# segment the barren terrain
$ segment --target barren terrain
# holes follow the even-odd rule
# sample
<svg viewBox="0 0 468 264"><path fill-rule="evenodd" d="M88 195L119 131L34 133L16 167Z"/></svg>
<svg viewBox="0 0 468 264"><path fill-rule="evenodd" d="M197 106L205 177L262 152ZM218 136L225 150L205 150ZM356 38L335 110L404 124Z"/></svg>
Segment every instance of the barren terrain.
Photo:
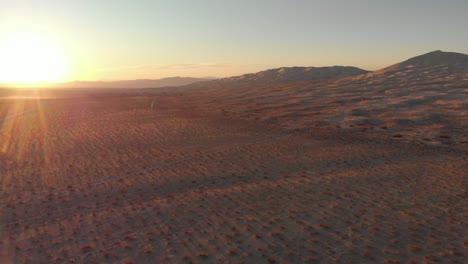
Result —
<svg viewBox="0 0 468 264"><path fill-rule="evenodd" d="M414 144L435 145L453 148L468 149L468 55L457 53L435 51L412 58L377 71L348 77L323 80L319 79L306 81L266 83L233 81L244 77L230 78L204 83L186 90L191 92L189 96L199 98L201 104L221 109L227 114L248 119L256 119L263 122L276 124L288 129L309 130L314 131L318 129L337 130L366 138L389 138ZM263 72L243 76L251 79L263 78ZM284 74L284 69L278 69L276 75Z"/></svg>
<svg viewBox="0 0 468 264"><path fill-rule="evenodd" d="M275 106L277 93L284 97L284 91L272 85L262 105L252 103L252 118L241 119L249 105L227 100L226 92L203 98L189 93L178 95L107 96L37 99L1 99L0 107L0 263L31 263L75 262L80 263L190 263L212 262L289 263L313 262L363 263L438 262L463 263L466 246L466 176L467 166L466 145L460 143L466 130L466 115L451 116L458 120L447 141L456 141L459 147L433 146L381 136L364 138L337 128L334 123L316 130L293 126L305 121L297 109L307 106L314 112L323 112L313 102L304 106L298 103L320 95L329 108L341 105L328 89L308 94L300 84L294 87L311 97L288 98L289 113ZM452 102L448 107L465 107L466 101L457 102L459 95L438 99ZM383 112L380 126L386 125L395 133L407 134L389 124ZM369 112L376 111L378 104L368 103L387 99L374 97L366 104ZM249 102L249 92L245 87L238 102ZM354 119L338 119L339 124L358 122ZM338 107L335 112L326 112L332 119L342 111ZM403 96L392 104L409 104ZM269 121L288 117L291 123ZM428 100L429 94L417 100Z"/></svg>

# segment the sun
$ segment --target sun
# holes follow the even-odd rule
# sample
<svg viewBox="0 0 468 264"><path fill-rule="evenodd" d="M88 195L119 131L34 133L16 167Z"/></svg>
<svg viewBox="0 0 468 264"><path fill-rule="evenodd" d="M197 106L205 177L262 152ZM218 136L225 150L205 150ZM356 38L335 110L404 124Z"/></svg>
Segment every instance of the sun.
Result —
<svg viewBox="0 0 468 264"><path fill-rule="evenodd" d="M63 81L66 76L67 72L66 62L64 54L58 46L44 36L28 32L17 32L4 36L0 36L0 82L5 83L13 83L18 84L48 82L54 82Z"/></svg>

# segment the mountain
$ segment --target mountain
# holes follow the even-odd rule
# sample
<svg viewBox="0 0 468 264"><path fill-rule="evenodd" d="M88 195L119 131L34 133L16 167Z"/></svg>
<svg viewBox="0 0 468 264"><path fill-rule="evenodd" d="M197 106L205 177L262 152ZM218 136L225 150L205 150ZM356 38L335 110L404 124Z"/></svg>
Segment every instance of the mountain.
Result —
<svg viewBox="0 0 468 264"><path fill-rule="evenodd" d="M438 50L417 56L374 72L370 73L366 76L362 76L360 77L374 78L380 75L393 76L398 78L402 76L411 76L417 78L433 79L438 76L452 75L459 73L468 73L468 55L462 53L450 52L445 52ZM394 75L398 73L398 77Z"/></svg>
<svg viewBox="0 0 468 264"><path fill-rule="evenodd" d="M141 79L133 80L111 81L78 81L60 84L56 85L62 88L153 88L175 86L182 86L202 81L206 81L211 79L196 78L188 77L167 77L169 78L155 79Z"/></svg>
<svg viewBox="0 0 468 264"><path fill-rule="evenodd" d="M51 88L124 88L128 89L139 88L156 88L163 87L182 86L198 82L212 80L212 79L203 78L181 77L167 77L169 78L155 79L141 79L133 80L111 81L79 81L60 83L46 83L39 85L41 86ZM0 87L8 87L11 85L5 84L0 84ZM25 87L29 87L26 84Z"/></svg>
<svg viewBox="0 0 468 264"><path fill-rule="evenodd" d="M429 67L441 65L447 66L454 69L463 70L468 70L467 65L468 67L468 55L462 53L450 52L445 52L439 50L431 52L418 56L417 56L397 64L402 67L410 66L425 67Z"/></svg>
<svg viewBox="0 0 468 264"><path fill-rule="evenodd" d="M352 76L368 73L369 72L355 67L341 66L332 66L330 67L284 67L275 69L271 69L255 73L247 74L215 80L210 82L209 85L224 84L234 85L257 84L264 84L281 83L301 81L326 80Z"/></svg>

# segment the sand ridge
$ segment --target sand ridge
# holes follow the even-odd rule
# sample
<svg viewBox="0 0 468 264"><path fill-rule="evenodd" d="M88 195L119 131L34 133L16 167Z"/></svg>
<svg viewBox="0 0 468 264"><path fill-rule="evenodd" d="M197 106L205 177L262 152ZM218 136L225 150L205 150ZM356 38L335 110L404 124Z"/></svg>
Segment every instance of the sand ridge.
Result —
<svg viewBox="0 0 468 264"><path fill-rule="evenodd" d="M391 138L401 141L466 149L468 144L468 55L448 52L435 51L408 60L377 71L349 77L326 80L316 80L269 84L215 83L203 83L202 87L189 87L181 91L181 95L185 95L192 100L199 99L198 104L213 109L219 109L225 113L248 119L254 119L279 125L291 129L335 129L360 134L364 137L374 137Z"/></svg>

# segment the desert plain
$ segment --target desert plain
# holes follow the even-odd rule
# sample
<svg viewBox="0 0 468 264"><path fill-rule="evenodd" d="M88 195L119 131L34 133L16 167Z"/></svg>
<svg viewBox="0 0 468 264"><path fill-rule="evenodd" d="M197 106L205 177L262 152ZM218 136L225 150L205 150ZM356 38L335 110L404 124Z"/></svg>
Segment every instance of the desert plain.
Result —
<svg viewBox="0 0 468 264"><path fill-rule="evenodd" d="M196 86L182 89L138 90L128 92L66 93L42 95L36 98L4 97L0 101L0 263L440 263L464 263L468 240L466 236L467 137L467 70L453 72L452 68L438 65L427 68L420 65L409 64L389 74L394 69L335 79L288 83L231 85L229 81L203 89Z"/></svg>

